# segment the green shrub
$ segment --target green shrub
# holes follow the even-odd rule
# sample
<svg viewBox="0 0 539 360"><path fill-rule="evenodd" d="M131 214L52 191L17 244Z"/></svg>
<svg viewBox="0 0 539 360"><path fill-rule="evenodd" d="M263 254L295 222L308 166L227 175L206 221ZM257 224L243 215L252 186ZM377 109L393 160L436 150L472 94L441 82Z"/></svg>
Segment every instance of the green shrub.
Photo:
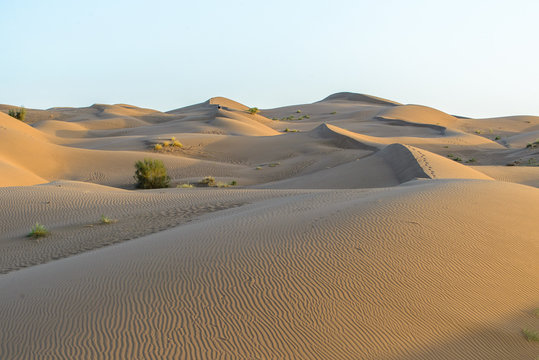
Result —
<svg viewBox="0 0 539 360"><path fill-rule="evenodd" d="M106 225L111 224L116 222L116 220L114 219L109 218L104 215L102 215L101 218L101 223Z"/></svg>
<svg viewBox="0 0 539 360"><path fill-rule="evenodd" d="M169 186L170 177L167 175L167 171L162 161L160 160L144 159L144 161L137 161L135 164L136 171L134 177L136 181L138 188L146 189L165 188Z"/></svg>
<svg viewBox="0 0 539 360"><path fill-rule="evenodd" d="M256 114L260 112L260 110L256 107L252 107L247 110L250 114Z"/></svg>
<svg viewBox="0 0 539 360"><path fill-rule="evenodd" d="M539 342L539 332L535 330L527 329L523 329L522 332L527 341L532 342Z"/></svg>
<svg viewBox="0 0 539 360"><path fill-rule="evenodd" d="M32 227L31 231L28 235L28 237L38 238L43 237L44 237L50 234L50 233L47 228L43 225L36 222L36 224Z"/></svg>
<svg viewBox="0 0 539 360"><path fill-rule="evenodd" d="M236 180L234 180L230 182L229 185L232 186L236 186L238 184Z"/></svg>
<svg viewBox="0 0 539 360"><path fill-rule="evenodd" d="M200 181L199 181L198 185L204 187L211 187L216 186L216 183L214 177L210 176L208 176L206 177Z"/></svg>
<svg viewBox="0 0 539 360"><path fill-rule="evenodd" d="M500 140L501 139L500 136L496 136L494 140Z"/></svg>
<svg viewBox="0 0 539 360"><path fill-rule="evenodd" d="M183 183L185 184L181 184L177 185L177 188L194 188L194 185L189 183Z"/></svg>
<svg viewBox="0 0 539 360"><path fill-rule="evenodd" d="M301 113L302 111L298 109L296 112L297 113Z"/></svg>
<svg viewBox="0 0 539 360"><path fill-rule="evenodd" d="M334 115L338 112L334 111L329 114Z"/></svg>
<svg viewBox="0 0 539 360"><path fill-rule="evenodd" d="M22 121L25 121L26 113L26 109L23 107L21 107L17 110L13 109L11 109L8 111L8 115Z"/></svg>

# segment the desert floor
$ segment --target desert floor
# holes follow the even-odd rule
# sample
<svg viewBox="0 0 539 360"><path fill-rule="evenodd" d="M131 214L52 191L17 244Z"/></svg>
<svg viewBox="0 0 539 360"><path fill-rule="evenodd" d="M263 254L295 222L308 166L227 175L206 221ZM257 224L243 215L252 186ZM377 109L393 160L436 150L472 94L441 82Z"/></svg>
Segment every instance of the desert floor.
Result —
<svg viewBox="0 0 539 360"><path fill-rule="evenodd" d="M539 331L539 116L525 116L473 119L450 115L426 106L406 105L362 94L338 93L318 102L264 110L252 115L246 105L221 97L165 113L124 104L28 111L25 123L8 116L9 104L0 106L0 359L218 358L265 359L535 359L539 354L539 342L527 340L522 330ZM133 177L135 162L147 158L163 160L172 181L169 189L136 190ZM26 236L37 221L51 230L47 237L35 239ZM210 175L222 186L182 188L182 184L195 184ZM155 149L155 145L171 143L174 138L183 145ZM115 220L103 225L101 215Z"/></svg>

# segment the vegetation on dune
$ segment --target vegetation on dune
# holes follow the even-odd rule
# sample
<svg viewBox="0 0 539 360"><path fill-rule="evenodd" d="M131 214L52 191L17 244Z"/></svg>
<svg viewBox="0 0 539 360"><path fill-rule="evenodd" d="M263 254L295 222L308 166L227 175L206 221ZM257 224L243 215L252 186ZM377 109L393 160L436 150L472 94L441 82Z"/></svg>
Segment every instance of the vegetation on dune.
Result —
<svg viewBox="0 0 539 360"><path fill-rule="evenodd" d="M532 342L539 342L539 331L528 329L523 329L522 332L527 341Z"/></svg>
<svg viewBox="0 0 539 360"><path fill-rule="evenodd" d="M527 144L526 147L527 148L533 149L538 147L539 145L539 139L535 140L534 142L530 143Z"/></svg>
<svg viewBox="0 0 539 360"><path fill-rule="evenodd" d="M43 237L44 237L50 234L50 233L47 228L43 225L36 222L36 224L32 227L31 231L28 235L28 237L38 238Z"/></svg>
<svg viewBox="0 0 539 360"><path fill-rule="evenodd" d="M247 110L250 114L256 114L260 112L260 110L256 107L252 107Z"/></svg>
<svg viewBox="0 0 539 360"><path fill-rule="evenodd" d="M8 111L8 115L24 122L26 117L26 110L25 108L21 106L19 109L11 109Z"/></svg>
<svg viewBox="0 0 539 360"><path fill-rule="evenodd" d="M165 188L169 186L170 178L167 173L167 170L161 160L144 159L143 161L137 161L135 164L136 171L134 177L138 188L147 189Z"/></svg>
<svg viewBox="0 0 539 360"><path fill-rule="evenodd" d="M101 223L106 225L111 224L116 222L116 220L105 216L106 215L101 215Z"/></svg>
<svg viewBox="0 0 539 360"><path fill-rule="evenodd" d="M216 186L215 178L211 176L208 176L199 181L198 185L202 187L211 187Z"/></svg>

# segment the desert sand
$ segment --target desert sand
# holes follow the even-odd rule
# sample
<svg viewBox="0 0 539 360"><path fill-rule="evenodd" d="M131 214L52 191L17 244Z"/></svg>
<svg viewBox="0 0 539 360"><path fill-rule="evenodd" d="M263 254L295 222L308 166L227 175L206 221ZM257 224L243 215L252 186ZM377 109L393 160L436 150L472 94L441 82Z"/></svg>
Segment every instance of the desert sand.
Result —
<svg viewBox="0 0 539 360"><path fill-rule="evenodd" d="M522 329L539 330L539 318L534 312L539 306L539 147L539 116L515 116L485 119L464 118L421 105L410 105L362 94L338 93L311 104L292 105L251 114L247 105L222 97L166 112L122 104L40 110L28 109L26 123L6 115L11 105L0 106L0 359L126 358L347 359L535 359L539 354L539 343L527 340ZM172 180L169 189L135 190L134 163L145 158L162 159ZM222 183L238 182L235 187L177 188L181 184L197 182L207 175ZM38 240L26 237L35 222L46 225L51 234ZM184 147L153 148L175 137ZM110 225L99 222L102 214L114 220Z"/></svg>

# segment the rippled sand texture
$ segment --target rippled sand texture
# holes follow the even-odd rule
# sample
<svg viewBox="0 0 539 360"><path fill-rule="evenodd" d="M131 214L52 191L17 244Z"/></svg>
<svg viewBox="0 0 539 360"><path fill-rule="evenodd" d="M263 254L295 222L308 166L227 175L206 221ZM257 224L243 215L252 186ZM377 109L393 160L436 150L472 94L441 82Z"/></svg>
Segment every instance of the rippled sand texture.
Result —
<svg viewBox="0 0 539 360"><path fill-rule="evenodd" d="M404 105L360 94L340 93L317 103L267 110L253 117L243 105L223 98L166 113L123 105L97 105L83 109L28 110L31 126L0 115L0 181L0 259L0 359L221 358L246 359L532 359L539 355L539 344L526 341L521 329L538 329L539 288L538 167L524 165L538 150L525 147L539 126L536 116L477 120L459 118L417 105ZM133 162L144 157L162 158L170 169L173 184L192 181L211 174L221 181L238 180L240 187L132 191ZM175 136L185 145L183 150L154 153L151 144ZM48 225L51 235L38 241L24 237L36 221ZM312 114L301 120L270 120L291 115ZM107 226L99 223L102 213L118 221ZM492 140L488 128L497 129L503 140ZM447 157L447 151L465 160L459 163ZM298 133L281 133L282 127L300 129ZM522 165L504 166L518 160Z"/></svg>

